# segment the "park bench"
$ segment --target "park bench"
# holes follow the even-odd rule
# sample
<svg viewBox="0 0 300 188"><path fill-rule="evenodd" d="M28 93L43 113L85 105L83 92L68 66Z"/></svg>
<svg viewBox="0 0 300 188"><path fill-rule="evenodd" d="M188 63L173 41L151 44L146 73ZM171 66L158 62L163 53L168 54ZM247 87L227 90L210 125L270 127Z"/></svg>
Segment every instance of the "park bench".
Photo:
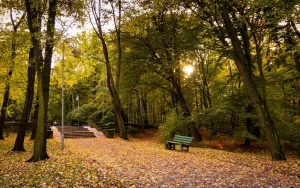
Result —
<svg viewBox="0 0 300 188"><path fill-rule="evenodd" d="M181 152L185 151L187 152L189 151L189 147L193 139L193 137L183 136L179 135L175 135L173 139L173 141L166 141L165 146L166 149L175 150L175 145L180 145L180 150Z"/></svg>

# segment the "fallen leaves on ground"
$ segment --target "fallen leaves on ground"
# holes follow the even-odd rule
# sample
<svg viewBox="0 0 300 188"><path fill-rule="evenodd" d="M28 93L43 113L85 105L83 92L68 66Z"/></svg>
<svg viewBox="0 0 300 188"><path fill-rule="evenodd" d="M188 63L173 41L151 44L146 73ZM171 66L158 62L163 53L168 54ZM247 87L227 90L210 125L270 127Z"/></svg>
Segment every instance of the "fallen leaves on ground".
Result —
<svg viewBox="0 0 300 188"><path fill-rule="evenodd" d="M109 175L105 170L91 164L81 156L81 153L73 152L67 148L64 150L60 150L60 144L58 140L48 140L48 152L50 159L35 163L29 162L25 162L32 156L33 141L29 141L28 138L25 138L25 148L28 152L9 152L13 148L14 138L10 137L0 141L0 187L4 188L9 187L84 187L124 187L121 182ZM77 142L76 140L72 140Z"/></svg>
<svg viewBox="0 0 300 188"><path fill-rule="evenodd" d="M28 152L22 153L7 153L12 147L3 146L3 144L9 145L11 141L0 141L0 187L13 187L17 186L28 187L135 187L300 187L300 161L296 158L288 158L287 162L271 161L269 154L235 153L219 150L191 147L189 153L182 153L178 151L165 150L163 144L155 142L151 140L135 139L130 139L128 142L118 138L113 139L101 138L91 138L87 139L65 139L65 150L61 151L59 145L60 139L55 139L49 140L48 153L51 158L48 160L36 163L29 163L23 162L31 156L31 148L32 142L28 144Z"/></svg>

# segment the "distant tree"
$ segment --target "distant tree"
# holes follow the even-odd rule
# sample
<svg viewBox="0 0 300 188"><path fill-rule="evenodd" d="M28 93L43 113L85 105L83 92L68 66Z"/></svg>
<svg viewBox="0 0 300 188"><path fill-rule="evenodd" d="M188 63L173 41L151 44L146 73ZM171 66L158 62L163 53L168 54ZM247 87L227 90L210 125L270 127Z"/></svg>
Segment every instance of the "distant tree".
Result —
<svg viewBox="0 0 300 188"><path fill-rule="evenodd" d="M182 70L186 55L191 51L197 49L197 33L199 28L188 29L191 21L186 13L179 8L179 6L167 1L149 1L147 2L141 2L138 16L132 16L132 20L128 23L127 30L131 42L129 42L130 46L129 51L135 59L133 60L136 66L134 70L140 70L140 72L135 71L136 73L140 73L141 78L149 78L151 76L157 79L145 80L141 83L151 84L159 88L164 89L170 94L172 108L177 109L178 113L182 113L184 117L189 118L192 114L191 109L187 102L186 97L183 91L182 82L184 75ZM201 136L194 123L191 121L189 126L190 128L190 135L191 133L197 142L202 140ZM146 73L150 75L145 76Z"/></svg>
<svg viewBox="0 0 300 188"><path fill-rule="evenodd" d="M243 81L248 91L249 96L253 104L260 121L260 126L266 136L274 160L285 160L286 158L279 139L275 126L275 124L270 114L266 99L266 81L264 77L264 74L261 68L261 62L262 58L260 42L262 42L256 34L260 32L260 27L251 28L251 24L259 24L264 21L260 15L263 10L260 11L261 7L254 4L244 2L228 1L224 0L212 3L200 0L201 1L192 1L186 4L199 18L202 21L210 26L209 30L217 37L227 53L227 56L233 59L243 79ZM254 79L254 71L253 69L254 63L257 63L259 74L260 84L257 84ZM268 2L268 6L272 7L274 5ZM258 2L263 3L265 7L265 2ZM254 44L254 48L250 47ZM255 51L252 53L252 48ZM255 57L252 56L254 52ZM262 91L260 94L259 90Z"/></svg>
<svg viewBox="0 0 300 188"><path fill-rule="evenodd" d="M92 0L91 3L92 14L94 21L91 20L92 23L96 23L93 26L96 33L101 42L104 57L105 61L107 78L107 86L109 90L114 108L114 110L119 128L121 138L128 139L127 134L124 123L122 112L122 107L119 95L119 86L120 72L119 74L121 63L121 53L122 51L121 46L120 35L121 23L120 25L121 17L121 1L118 1L118 6L117 10L120 11L118 17L115 13L114 3L110 0L110 4L112 8L113 18L115 26L116 35L117 41L118 56L117 65L117 74L116 78L113 77L112 70L112 66L107 45L107 42L105 38L105 34L103 30L104 17L102 14L102 10L103 6L102 1L98 1Z"/></svg>
<svg viewBox="0 0 300 188"><path fill-rule="evenodd" d="M0 120L0 139L4 139L3 134L4 123L6 118L6 113L9 101L10 91L10 82L13 72L15 64L15 61L17 54L16 55L17 50L17 35L18 29L20 25L23 21L25 17L25 13L24 12L18 20L15 20L14 15L14 8L11 4L6 2L4 5L8 6L11 24L12 24L12 34L11 39L12 37L11 46L11 50L10 64L5 81L5 85L4 94L1 107Z"/></svg>
<svg viewBox="0 0 300 188"><path fill-rule="evenodd" d="M24 104L23 112L22 115L19 127L18 126L18 131L15 143L13 148L12 151L25 151L24 145L24 141L26 130L27 125L29 118L30 112L31 110L34 97L34 91L35 71L35 65L33 59L33 50L34 49L30 48L29 55L27 77L27 81L26 98Z"/></svg>

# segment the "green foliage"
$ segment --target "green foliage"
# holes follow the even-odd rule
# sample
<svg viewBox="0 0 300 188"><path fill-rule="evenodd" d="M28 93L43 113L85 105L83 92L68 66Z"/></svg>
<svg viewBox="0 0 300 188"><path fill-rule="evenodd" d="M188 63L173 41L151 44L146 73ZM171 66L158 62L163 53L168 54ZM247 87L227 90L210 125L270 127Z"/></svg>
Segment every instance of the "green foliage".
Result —
<svg viewBox="0 0 300 188"><path fill-rule="evenodd" d="M295 116L297 117L294 117L294 121L288 122L289 121L284 121L283 118L281 120L276 118L277 122L277 130L279 135L281 139L289 143L296 149L300 152L300 125L299 127L300 118L299 116Z"/></svg>
<svg viewBox="0 0 300 188"><path fill-rule="evenodd" d="M72 121L73 120L77 120L80 122L88 122L90 121L95 122L95 121L100 119L101 117L101 111L99 111L96 104L92 103L87 103L89 104L83 104L80 108L78 114L78 109L75 109L68 114L67 118Z"/></svg>
<svg viewBox="0 0 300 188"><path fill-rule="evenodd" d="M256 141L260 139L254 135L249 133L244 126L243 128L235 130L234 134L232 136L234 139L243 140L243 139L248 138L248 139Z"/></svg>
<svg viewBox="0 0 300 188"><path fill-rule="evenodd" d="M127 133L133 136L134 136L141 131L139 128L131 126L130 125L127 129Z"/></svg>
<svg viewBox="0 0 300 188"><path fill-rule="evenodd" d="M177 134L187 136L190 132L190 126L193 122L192 123L192 118L188 118L181 116L177 116L175 112L174 112L167 116L166 121L164 124L159 127L159 136L164 140L169 140L173 138L175 134Z"/></svg>
<svg viewBox="0 0 300 188"><path fill-rule="evenodd" d="M195 117L196 121L198 125L199 126L203 126L209 129L213 135L223 130L229 130L231 129L230 124L230 115L231 113L224 107L214 107L216 108L212 108L202 109Z"/></svg>
<svg viewBox="0 0 300 188"><path fill-rule="evenodd" d="M115 119L115 115L111 110L106 113L105 114L102 118L101 120L101 124L103 125L107 125L108 126L112 123L116 121Z"/></svg>

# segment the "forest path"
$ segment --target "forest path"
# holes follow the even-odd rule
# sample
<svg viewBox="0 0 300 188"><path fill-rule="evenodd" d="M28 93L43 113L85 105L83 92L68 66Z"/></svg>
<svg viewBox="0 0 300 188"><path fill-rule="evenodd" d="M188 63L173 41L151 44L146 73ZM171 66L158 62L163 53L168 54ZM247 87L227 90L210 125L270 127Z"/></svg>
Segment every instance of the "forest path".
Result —
<svg viewBox="0 0 300 188"><path fill-rule="evenodd" d="M205 148L199 148L191 147L189 153L183 153L178 151L164 150L164 143L159 143L150 139L144 139L134 138L126 141L119 138L110 139L108 138L90 138L88 139L66 139L66 144L69 150L80 156L89 163L98 168L103 170L114 177L118 179L127 187L300 187L300 161L296 159L291 159L286 162L271 161L269 154L234 153L220 150L216 150Z"/></svg>

